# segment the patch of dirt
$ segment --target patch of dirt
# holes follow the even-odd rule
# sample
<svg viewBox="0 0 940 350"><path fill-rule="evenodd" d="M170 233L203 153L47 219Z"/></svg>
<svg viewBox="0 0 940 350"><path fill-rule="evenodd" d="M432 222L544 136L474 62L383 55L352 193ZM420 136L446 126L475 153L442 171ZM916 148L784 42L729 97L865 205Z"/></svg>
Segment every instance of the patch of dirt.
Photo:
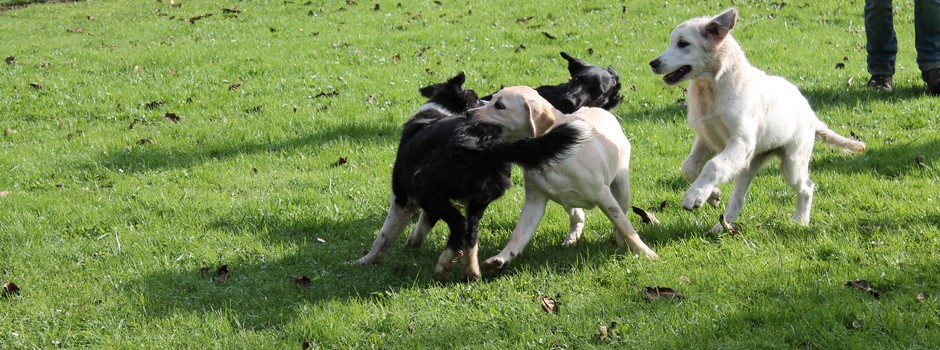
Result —
<svg viewBox="0 0 940 350"><path fill-rule="evenodd" d="M50 4L61 3L70 3L84 1L82 0L27 0L21 3L6 5L0 5L0 13L24 8L34 4L39 4L46 3Z"/></svg>

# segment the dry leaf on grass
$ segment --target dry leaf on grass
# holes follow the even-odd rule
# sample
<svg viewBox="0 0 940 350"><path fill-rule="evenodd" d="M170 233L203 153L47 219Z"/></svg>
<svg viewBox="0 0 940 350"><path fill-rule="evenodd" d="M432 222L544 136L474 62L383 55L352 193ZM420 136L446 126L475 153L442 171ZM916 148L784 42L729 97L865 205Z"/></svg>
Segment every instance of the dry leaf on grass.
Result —
<svg viewBox="0 0 940 350"><path fill-rule="evenodd" d="M544 36L550 40L555 40L556 38L556 37L547 32L542 31L544 32L542 32L543 36Z"/></svg>
<svg viewBox="0 0 940 350"><path fill-rule="evenodd" d="M241 13L243 10L239 8L235 7L233 8L223 8L223 13L231 13L229 14Z"/></svg>
<svg viewBox="0 0 940 350"><path fill-rule="evenodd" d="M727 222L723 214L719 214L719 223L724 229L728 234L734 235L738 233L739 233L739 229L733 226Z"/></svg>
<svg viewBox="0 0 940 350"><path fill-rule="evenodd" d="M660 221L656 218L654 214L643 209L635 206L632 207L633 212L641 217L643 223L648 224L659 225Z"/></svg>
<svg viewBox="0 0 940 350"><path fill-rule="evenodd" d="M543 296L540 301L543 310L548 313L555 314L559 312L560 307L556 301L552 298L548 296Z"/></svg>
<svg viewBox="0 0 940 350"><path fill-rule="evenodd" d="M598 340L604 341L609 339L610 332L614 331L618 324L614 321L608 326L602 322L598 322L598 325L600 332L598 335Z"/></svg>
<svg viewBox="0 0 940 350"><path fill-rule="evenodd" d="M41 89L44 87L39 83L33 82L28 84L35 89Z"/></svg>
<svg viewBox="0 0 940 350"><path fill-rule="evenodd" d="M331 167L337 167L343 165L347 163L347 157L340 157L338 160L331 164Z"/></svg>
<svg viewBox="0 0 940 350"><path fill-rule="evenodd" d="M5 297L12 296L19 293L20 289L15 283L11 282L8 282L3 284L3 296Z"/></svg>
<svg viewBox="0 0 940 350"><path fill-rule="evenodd" d="M175 123L180 121L181 118L176 114L174 113L168 112L165 114L165 118Z"/></svg>
<svg viewBox="0 0 940 350"><path fill-rule="evenodd" d="M218 270L215 277L215 281L219 283L223 283L227 280L229 276L229 271L227 263L226 265L222 265Z"/></svg>
<svg viewBox="0 0 940 350"><path fill-rule="evenodd" d="M311 284L311 281L309 277L305 276L291 276L290 278L294 283L300 287L305 288L309 288Z"/></svg>
<svg viewBox="0 0 940 350"><path fill-rule="evenodd" d="M236 82L230 85L228 89L230 91L234 91L238 89L242 86L242 82L240 81L238 82Z"/></svg>
<svg viewBox="0 0 940 350"><path fill-rule="evenodd" d="M645 287L645 295L648 300L659 299L683 299L684 295L670 288L666 287Z"/></svg>
<svg viewBox="0 0 940 350"><path fill-rule="evenodd" d="M5 60L6 64L13 64L15 60L15 56L8 56Z"/></svg>
<svg viewBox="0 0 940 350"><path fill-rule="evenodd" d="M151 144L155 144L156 142L149 138L144 138L136 142L139 145Z"/></svg>
<svg viewBox="0 0 940 350"><path fill-rule="evenodd" d="M924 292L922 292L917 295L916 299L921 302L926 301L927 297L927 294Z"/></svg>
<svg viewBox="0 0 940 350"><path fill-rule="evenodd" d="M4 132L7 136L11 136L17 134L17 131L11 128L6 128L5 127Z"/></svg>
<svg viewBox="0 0 940 350"><path fill-rule="evenodd" d="M132 130L136 125L137 123L141 122L141 120L137 118L136 118L129 124L128 129L128 130Z"/></svg>
<svg viewBox="0 0 940 350"><path fill-rule="evenodd" d="M880 297L880 293L874 289L872 285L868 280L859 279L854 281L850 281L845 284L846 287L851 287L863 291L867 292L875 298L877 299Z"/></svg>

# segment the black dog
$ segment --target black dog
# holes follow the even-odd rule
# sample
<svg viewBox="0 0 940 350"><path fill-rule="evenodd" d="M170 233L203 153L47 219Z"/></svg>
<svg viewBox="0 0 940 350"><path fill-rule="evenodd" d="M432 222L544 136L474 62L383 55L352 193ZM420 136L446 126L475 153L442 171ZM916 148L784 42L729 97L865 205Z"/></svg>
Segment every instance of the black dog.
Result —
<svg viewBox="0 0 940 350"><path fill-rule="evenodd" d="M540 86L534 89L555 108L566 114L572 113L583 107L599 107L609 111L621 102L623 97L620 93L621 86L618 74L611 65L606 69L591 65L564 52L560 52L561 56L568 61L568 68L571 79L569 82L557 85L548 85ZM482 98L488 101L492 95Z"/></svg>
<svg viewBox="0 0 940 350"><path fill-rule="evenodd" d="M474 92L463 88L465 77L462 73L444 83L422 88L422 92L432 96L404 126L392 175L392 195L387 217L369 253L355 262L362 264L380 262L387 250L420 208L424 212L412 235L422 236L409 238L409 245L420 244L427 232L439 220L446 221L450 231L447 243L435 269L437 279L443 280L447 278L457 256L463 252L465 274L468 279L480 278L477 254L478 224L487 206L502 195L510 186L511 162L527 167L536 167L565 156L579 142L587 137L586 131L575 125L564 124L540 136L513 142L505 142L501 139L502 129L498 126L474 122L465 111L483 105ZM455 205L454 201L463 203L466 211L466 219Z"/></svg>

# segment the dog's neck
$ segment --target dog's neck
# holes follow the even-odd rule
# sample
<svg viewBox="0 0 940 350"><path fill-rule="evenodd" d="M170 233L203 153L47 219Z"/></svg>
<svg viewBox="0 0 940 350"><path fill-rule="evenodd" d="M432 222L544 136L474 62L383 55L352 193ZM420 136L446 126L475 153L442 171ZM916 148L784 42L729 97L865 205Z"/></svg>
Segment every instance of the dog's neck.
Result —
<svg viewBox="0 0 940 350"><path fill-rule="evenodd" d="M706 77L693 80L693 84L704 84L708 85L708 89L712 89L716 86L732 86L740 84L739 80L744 79L747 72L743 67L751 67L743 51L735 39L730 34L718 45L713 49L717 52L712 56L716 58L710 65L713 74Z"/></svg>

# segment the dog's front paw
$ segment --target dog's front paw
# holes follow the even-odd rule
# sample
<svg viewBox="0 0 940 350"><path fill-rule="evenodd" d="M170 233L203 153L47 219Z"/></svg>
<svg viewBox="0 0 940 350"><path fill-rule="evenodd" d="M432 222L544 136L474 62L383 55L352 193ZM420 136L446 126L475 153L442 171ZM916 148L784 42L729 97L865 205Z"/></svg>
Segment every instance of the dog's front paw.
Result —
<svg viewBox="0 0 940 350"><path fill-rule="evenodd" d="M499 256L495 256L488 259L482 263L482 267L484 271L492 272L502 270L508 265L508 261Z"/></svg>
<svg viewBox="0 0 940 350"><path fill-rule="evenodd" d="M709 197L710 193L707 191L697 188L691 188L685 193L682 204L684 209L692 211L701 207L706 201Z"/></svg>

